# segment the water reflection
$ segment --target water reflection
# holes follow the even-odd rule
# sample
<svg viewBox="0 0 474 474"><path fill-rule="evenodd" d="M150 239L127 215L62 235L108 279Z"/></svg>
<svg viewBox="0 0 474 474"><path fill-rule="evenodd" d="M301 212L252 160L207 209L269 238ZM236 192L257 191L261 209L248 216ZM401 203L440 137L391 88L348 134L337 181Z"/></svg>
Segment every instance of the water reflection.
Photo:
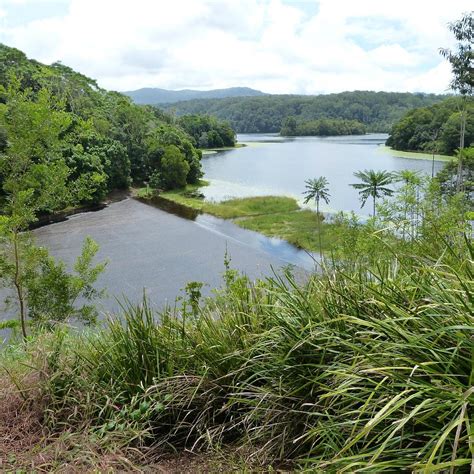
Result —
<svg viewBox="0 0 474 474"><path fill-rule="evenodd" d="M198 226L223 238L227 241L231 241L248 247L258 251L262 251L270 256L278 259L284 264L300 267L306 270L310 271L314 270L319 259L319 253L311 253L296 247L282 239L271 237L267 237L257 232L241 228L229 220L225 220L170 201L159 196L155 196L148 200L139 199L140 201L183 218L194 221Z"/></svg>

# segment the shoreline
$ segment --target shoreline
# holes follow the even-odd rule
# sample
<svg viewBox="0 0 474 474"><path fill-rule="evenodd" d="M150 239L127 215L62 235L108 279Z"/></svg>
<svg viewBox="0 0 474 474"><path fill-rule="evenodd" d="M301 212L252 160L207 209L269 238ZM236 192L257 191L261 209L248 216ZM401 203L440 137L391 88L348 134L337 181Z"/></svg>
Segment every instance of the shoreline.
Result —
<svg viewBox="0 0 474 474"><path fill-rule="evenodd" d="M377 151L381 153L392 153L395 157L404 158L418 160L433 161L433 154L422 152L413 152L397 150L383 144L378 146ZM434 154L434 161L443 162L448 162L454 159L456 157L446 155Z"/></svg>
<svg viewBox="0 0 474 474"><path fill-rule="evenodd" d="M50 214L45 214L39 215L36 221L29 226L29 230L35 230L49 225L67 221L69 217L83 213L96 212L105 209L111 203L122 201L131 195L132 189L127 190L116 190L111 192L102 202L93 204L87 204L67 209Z"/></svg>
<svg viewBox="0 0 474 474"><path fill-rule="evenodd" d="M187 195L191 191L196 191L200 186L193 185L191 189L173 190L156 195L150 194L144 194L144 188L133 194L133 198L143 203L155 206L165 211L179 216L186 219L194 220L198 215L206 214L216 218L229 221L244 229L253 231L269 238L277 238L284 241L299 250L322 253L330 251L337 240L338 229L336 224L324 221L324 214L322 214L321 228L322 248L319 248L318 217L315 211L305 208L301 208L295 198L286 196L261 196L229 199L218 203Z"/></svg>

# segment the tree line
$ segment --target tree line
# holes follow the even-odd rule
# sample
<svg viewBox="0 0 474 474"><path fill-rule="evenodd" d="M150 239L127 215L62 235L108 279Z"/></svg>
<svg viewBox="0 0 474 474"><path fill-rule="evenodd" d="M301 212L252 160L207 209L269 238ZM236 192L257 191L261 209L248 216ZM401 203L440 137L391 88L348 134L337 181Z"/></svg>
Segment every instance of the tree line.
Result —
<svg viewBox="0 0 474 474"><path fill-rule="evenodd" d="M236 142L235 133L228 122L219 120L214 117L206 115L199 115L194 114L182 116L178 119L177 124L192 137L193 145L202 149L211 148L234 147Z"/></svg>
<svg viewBox="0 0 474 474"><path fill-rule="evenodd" d="M95 81L58 62L48 66L27 58L21 51L0 44L0 207L4 207L9 198L20 190L31 189L31 200L37 202L37 212L50 212L73 205L100 202L112 189L125 189L132 184L139 184L153 179L164 189L196 183L202 175L200 148L235 146L235 134L228 124L211 117L182 117L178 120L157 108L134 105L127 96L101 89ZM50 193L42 192L47 188L55 189Z"/></svg>
<svg viewBox="0 0 474 474"><path fill-rule="evenodd" d="M462 117L462 97L451 97L439 103L428 107L417 108L408 112L397 122L393 126L386 144L398 150L409 151L419 151L431 153L440 153L452 156L460 144L460 132ZM467 146L474 143L474 101L471 97L466 100L466 111L465 142Z"/></svg>
<svg viewBox="0 0 474 474"><path fill-rule="evenodd" d="M360 122L356 120L334 119L321 119L305 121L298 121L294 116L284 119L280 134L284 136L329 136L352 135L362 135L366 133L366 127Z"/></svg>
<svg viewBox="0 0 474 474"><path fill-rule="evenodd" d="M432 105L441 101L445 97L432 94L359 91L313 96L285 95L272 95L257 97L246 97L215 99L200 99L180 102L163 106L165 110L172 111L179 116L189 114L206 114L214 116L219 119L228 121L232 128L239 133L277 133L281 130L284 120L289 117L295 117L298 121L305 122L315 120L328 119L354 120L363 124L369 132L388 132L393 124L401 118L405 112L414 108Z"/></svg>

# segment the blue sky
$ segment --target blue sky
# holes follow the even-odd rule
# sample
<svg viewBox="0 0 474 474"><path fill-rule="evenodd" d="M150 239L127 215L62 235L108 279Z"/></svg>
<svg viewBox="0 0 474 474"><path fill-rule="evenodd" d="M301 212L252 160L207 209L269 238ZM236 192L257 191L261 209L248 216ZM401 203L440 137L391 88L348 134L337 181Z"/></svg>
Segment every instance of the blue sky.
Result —
<svg viewBox="0 0 474 474"><path fill-rule="evenodd" d="M60 61L97 80L102 87L118 90L128 90L142 87L185 88L205 89L235 86L247 86L273 93L325 93L349 90L370 90L446 92L450 79L449 65L439 56L439 47L453 47L453 39L446 25L473 7L470 0L452 0L445 2L422 0L297 0L172 0L0 0L0 42L22 49L28 56L46 63Z"/></svg>

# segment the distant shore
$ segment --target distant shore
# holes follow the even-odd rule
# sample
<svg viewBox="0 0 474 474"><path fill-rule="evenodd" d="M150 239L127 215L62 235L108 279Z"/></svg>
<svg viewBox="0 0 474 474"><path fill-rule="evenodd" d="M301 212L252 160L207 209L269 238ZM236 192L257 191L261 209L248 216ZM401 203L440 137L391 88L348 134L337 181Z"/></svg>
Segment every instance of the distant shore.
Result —
<svg viewBox="0 0 474 474"><path fill-rule="evenodd" d="M421 152L410 152L397 150L392 148L385 145L380 145L378 148L379 151L383 153L390 153L398 157L411 159L428 160L433 160L433 154L429 153ZM450 161L454 159L454 157L446 155L434 154L434 161L446 162Z"/></svg>

